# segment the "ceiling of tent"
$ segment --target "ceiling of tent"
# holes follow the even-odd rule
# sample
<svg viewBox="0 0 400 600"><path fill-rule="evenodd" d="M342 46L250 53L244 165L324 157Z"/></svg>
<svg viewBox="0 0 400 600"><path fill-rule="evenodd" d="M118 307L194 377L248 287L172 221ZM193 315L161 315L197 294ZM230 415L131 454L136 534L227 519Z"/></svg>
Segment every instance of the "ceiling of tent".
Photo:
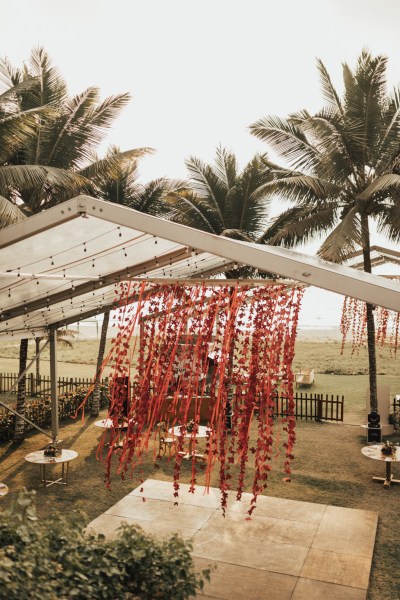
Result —
<svg viewBox="0 0 400 600"><path fill-rule="evenodd" d="M0 234L0 338L46 336L49 326L61 327L91 316L113 307L116 299L115 289L118 282L133 279L146 280L150 289L152 281L199 280L215 275L233 267L234 263L245 264L298 281L356 297L397 310L400 308L400 285L396 283L281 248L253 244L216 236L129 209L85 196L80 196L2 230Z"/></svg>

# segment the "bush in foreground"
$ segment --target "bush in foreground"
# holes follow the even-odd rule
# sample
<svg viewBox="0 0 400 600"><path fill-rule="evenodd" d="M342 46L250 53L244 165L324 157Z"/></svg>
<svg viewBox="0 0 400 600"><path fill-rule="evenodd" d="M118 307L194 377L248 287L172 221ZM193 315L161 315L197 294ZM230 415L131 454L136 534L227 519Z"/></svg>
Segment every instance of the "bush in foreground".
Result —
<svg viewBox="0 0 400 600"><path fill-rule="evenodd" d="M57 516L49 516L44 523L37 519L34 499L35 493L24 491L13 501L8 509L0 512L0 586L2 597L12 600L25 600L36 598L43 600L91 600L95 599L106 600L138 599L143 600L184 600L203 588L204 579L209 579L210 570L202 571L201 575L195 573L190 551L191 545L175 535L169 540L160 542L151 536L145 535L139 526L123 526L116 541L107 541L104 536L85 533L85 517L78 512L68 518Z"/></svg>

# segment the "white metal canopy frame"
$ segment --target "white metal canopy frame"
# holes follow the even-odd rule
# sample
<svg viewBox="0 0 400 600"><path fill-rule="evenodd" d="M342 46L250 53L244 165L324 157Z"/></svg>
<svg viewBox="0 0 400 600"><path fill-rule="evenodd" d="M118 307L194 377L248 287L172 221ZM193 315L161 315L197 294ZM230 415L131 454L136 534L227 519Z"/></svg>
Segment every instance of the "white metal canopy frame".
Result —
<svg viewBox="0 0 400 600"><path fill-rule="evenodd" d="M85 196L80 196L0 231L0 338L47 336L50 327L61 327L105 311L113 307L115 298L114 287L116 282L136 278L166 283L179 280L203 279L233 268L234 263L250 266L294 280L352 297L396 311L400 310L400 283L278 247L250 243L221 237L141 213L128 208Z"/></svg>
<svg viewBox="0 0 400 600"><path fill-rule="evenodd" d="M240 241L218 236L152 216L118 205L81 195L0 231L0 338L51 337L52 380L56 375L56 348L54 332L59 328L114 308L116 299L115 287L120 281L138 279L150 282L202 281L233 268L235 264L245 265L286 278L346 295L396 311L400 311L400 283L348 267L331 263L282 248Z"/></svg>

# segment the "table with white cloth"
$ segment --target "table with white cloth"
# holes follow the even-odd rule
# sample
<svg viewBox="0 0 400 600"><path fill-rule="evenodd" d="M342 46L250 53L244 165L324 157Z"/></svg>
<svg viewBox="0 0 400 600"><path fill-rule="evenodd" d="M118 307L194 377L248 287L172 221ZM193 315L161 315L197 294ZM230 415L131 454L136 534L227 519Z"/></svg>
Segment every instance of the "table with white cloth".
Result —
<svg viewBox="0 0 400 600"><path fill-rule="evenodd" d="M210 436L211 431L209 427L198 425L196 428L196 432L185 429L184 438L189 440L189 447L188 452L180 452L180 453L184 459L199 458L204 458L204 454L196 452L195 447L196 440L200 438L206 438ZM169 429L167 433L171 434L173 438L178 438L182 435L181 430L181 426L176 426Z"/></svg>
<svg viewBox="0 0 400 600"><path fill-rule="evenodd" d="M41 481L45 488L55 484L67 485L69 462L78 457L78 453L76 451L62 448L60 456L45 456L44 450L35 451L25 456L25 461L39 465ZM54 465L56 464L61 464L62 466L61 477L51 480L47 479L46 472L46 467L49 465Z"/></svg>
<svg viewBox="0 0 400 600"><path fill-rule="evenodd" d="M383 482L384 487L389 487L393 483L400 483L400 480L394 479L391 471L393 462L400 462L400 447L396 447L396 449L394 453L390 455L384 455L381 451L385 444L377 444L368 446L362 448L361 452L369 458L380 461L385 462L386 470L386 477L372 477L373 480Z"/></svg>

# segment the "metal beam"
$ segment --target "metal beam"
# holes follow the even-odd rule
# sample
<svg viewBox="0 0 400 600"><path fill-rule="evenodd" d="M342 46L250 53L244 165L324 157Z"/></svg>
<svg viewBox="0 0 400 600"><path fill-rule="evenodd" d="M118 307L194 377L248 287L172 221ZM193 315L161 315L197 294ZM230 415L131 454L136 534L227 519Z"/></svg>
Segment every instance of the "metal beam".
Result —
<svg viewBox="0 0 400 600"><path fill-rule="evenodd" d="M52 437L54 442L58 441L59 425L58 394L57 359L57 327L51 327L49 332L50 348L50 374L51 396L51 421Z"/></svg>
<svg viewBox="0 0 400 600"><path fill-rule="evenodd" d="M197 230L129 209L81 195L80 206L86 205L86 215L106 220L121 226L131 227L149 234L185 245L219 256L269 272L337 293L353 297L375 305L379 305L400 312L400 285L374 275L305 255L283 248L239 241Z"/></svg>

